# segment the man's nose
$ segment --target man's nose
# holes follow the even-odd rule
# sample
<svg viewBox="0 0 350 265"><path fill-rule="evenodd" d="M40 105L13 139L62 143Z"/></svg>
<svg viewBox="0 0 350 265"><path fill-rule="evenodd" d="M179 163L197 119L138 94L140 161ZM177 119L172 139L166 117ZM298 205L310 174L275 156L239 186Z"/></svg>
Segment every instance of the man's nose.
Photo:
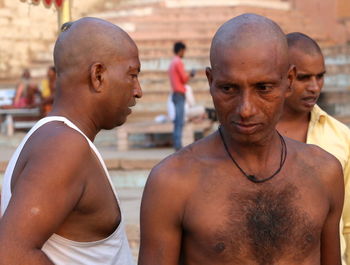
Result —
<svg viewBox="0 0 350 265"><path fill-rule="evenodd" d="M321 84L314 75L311 79L309 84L307 88L310 91L316 93L320 91L321 89Z"/></svg>
<svg viewBox="0 0 350 265"><path fill-rule="evenodd" d="M141 98L143 93L142 94L142 90L139 82L138 80L137 83L134 89L134 97L137 98Z"/></svg>
<svg viewBox="0 0 350 265"><path fill-rule="evenodd" d="M242 93L239 104L239 114L243 120L251 117L252 116L256 113L256 109L253 97L249 92L242 92Z"/></svg>

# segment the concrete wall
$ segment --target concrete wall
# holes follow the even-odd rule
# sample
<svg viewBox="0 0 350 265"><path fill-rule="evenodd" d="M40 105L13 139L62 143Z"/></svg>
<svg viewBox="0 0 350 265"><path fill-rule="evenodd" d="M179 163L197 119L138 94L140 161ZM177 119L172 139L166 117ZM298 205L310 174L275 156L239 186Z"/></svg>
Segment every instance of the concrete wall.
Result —
<svg viewBox="0 0 350 265"><path fill-rule="evenodd" d="M18 0L0 0L0 34L1 38L0 45L0 80L12 79L20 76L23 68L29 66L33 69L32 74L35 76L43 76L46 70L41 67L35 67L43 63L49 63L52 59L52 52L54 41L56 38L58 30L57 19L57 12L53 6L49 9L44 7L43 4L35 5L24 3ZM89 0L79 1L72 1L72 7L73 19L78 18L96 8L100 1L96 0Z"/></svg>
<svg viewBox="0 0 350 265"><path fill-rule="evenodd" d="M341 19L350 19L350 1L348 0L337 0L337 17Z"/></svg>
<svg viewBox="0 0 350 265"><path fill-rule="evenodd" d="M290 0L294 8L310 20L310 22L314 22L318 24L326 36L330 41L329 45L343 44L350 41L350 36L349 32L350 28L350 25L343 23L339 22L340 14L343 18L346 14L350 17L350 13L345 7L349 8L350 2L349 0L306 0Z"/></svg>
<svg viewBox="0 0 350 265"><path fill-rule="evenodd" d="M34 6L23 3L19 1L7 0L3 0L0 10L0 30L1 34L0 51L0 78L6 78L16 75L20 75L22 67L28 66L29 62L37 51L46 50L52 44L52 40L57 32L56 27L56 15L54 9L47 9L42 6Z"/></svg>
<svg viewBox="0 0 350 265"><path fill-rule="evenodd" d="M264 7L274 9L278 9L287 10L290 8L290 4L288 0L287 1L279 0L217 0L215 1L209 0L166 0L165 1L166 6L171 7L180 7L203 6L226 6L247 6Z"/></svg>

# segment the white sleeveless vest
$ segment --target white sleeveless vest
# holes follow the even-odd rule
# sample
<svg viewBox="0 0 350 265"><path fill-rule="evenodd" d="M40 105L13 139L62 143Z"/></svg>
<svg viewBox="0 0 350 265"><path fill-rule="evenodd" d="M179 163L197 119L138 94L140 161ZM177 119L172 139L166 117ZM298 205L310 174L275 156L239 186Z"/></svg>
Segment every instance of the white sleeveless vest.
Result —
<svg viewBox="0 0 350 265"><path fill-rule="evenodd" d="M92 242L78 242L67 239L56 234L53 234L45 243L42 248L42 249L51 260L53 262L57 265L134 265L133 257L132 257L125 231L122 216L122 219L117 229L108 237L104 239ZM84 136L100 161L101 164L109 181L117 201L119 202L116 192L112 183L106 166L100 154L94 145L86 135L76 126L66 118L59 116L53 116L44 118L37 122L24 138L13 155L9 163L5 172L2 189L1 208L1 216L3 215L8 205L12 195L11 192L11 180L14 169L19 156L26 142L29 138L38 128L47 123L53 121L60 121L79 132Z"/></svg>

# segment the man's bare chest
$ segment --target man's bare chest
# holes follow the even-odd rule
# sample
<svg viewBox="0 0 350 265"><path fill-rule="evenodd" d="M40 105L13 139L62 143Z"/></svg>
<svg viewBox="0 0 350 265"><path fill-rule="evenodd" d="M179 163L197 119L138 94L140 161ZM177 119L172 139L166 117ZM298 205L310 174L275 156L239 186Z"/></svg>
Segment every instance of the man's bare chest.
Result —
<svg viewBox="0 0 350 265"><path fill-rule="evenodd" d="M192 243L187 245L202 250L208 253L207 257L228 261L245 262L249 261L253 264L278 264L278 261L287 259L302 264L302 260L316 251L319 246L321 231L328 209L328 202L317 189L300 187L293 183L279 186L254 184L248 188L244 185L239 185L222 188L219 184L215 187L209 188L202 193L198 191L188 203L184 220L185 234L185 239ZM191 252L191 247L187 250Z"/></svg>

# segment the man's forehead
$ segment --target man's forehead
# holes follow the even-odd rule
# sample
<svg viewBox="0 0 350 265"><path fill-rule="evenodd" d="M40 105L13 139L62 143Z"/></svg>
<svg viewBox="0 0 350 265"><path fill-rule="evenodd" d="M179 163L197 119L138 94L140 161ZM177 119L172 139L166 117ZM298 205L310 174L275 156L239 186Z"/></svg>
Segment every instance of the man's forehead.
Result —
<svg viewBox="0 0 350 265"><path fill-rule="evenodd" d="M228 66L243 67L247 64L253 62L256 64L256 68L262 65L265 67L270 66L274 67L281 64L288 64L288 54L281 49L276 45L272 43L265 43L267 44L253 45L252 46L238 48L234 46L227 45L217 50L216 55L212 60L212 68L224 66Z"/></svg>
<svg viewBox="0 0 350 265"><path fill-rule="evenodd" d="M323 55L319 53L311 54L304 53L303 51L297 50L294 52L291 51L289 54L290 62L294 65L296 66L297 70L300 69L310 67L316 68L323 69L325 68L325 64Z"/></svg>
<svg viewBox="0 0 350 265"><path fill-rule="evenodd" d="M119 66L120 66L128 71L134 71L140 69L141 67L140 59L139 58L138 53L125 53L121 56L117 56L112 60L112 64Z"/></svg>

